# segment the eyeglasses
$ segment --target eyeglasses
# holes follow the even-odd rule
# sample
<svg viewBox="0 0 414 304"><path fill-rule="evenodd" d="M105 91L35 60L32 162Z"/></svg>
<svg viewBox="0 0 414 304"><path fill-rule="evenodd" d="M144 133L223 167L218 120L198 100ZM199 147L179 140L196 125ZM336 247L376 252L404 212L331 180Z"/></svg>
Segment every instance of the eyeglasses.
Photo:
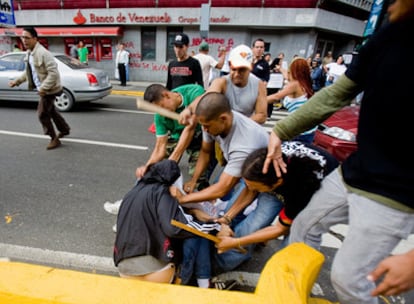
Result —
<svg viewBox="0 0 414 304"><path fill-rule="evenodd" d="M33 37L25 36L23 36L19 37L23 40L26 40L33 39Z"/></svg>

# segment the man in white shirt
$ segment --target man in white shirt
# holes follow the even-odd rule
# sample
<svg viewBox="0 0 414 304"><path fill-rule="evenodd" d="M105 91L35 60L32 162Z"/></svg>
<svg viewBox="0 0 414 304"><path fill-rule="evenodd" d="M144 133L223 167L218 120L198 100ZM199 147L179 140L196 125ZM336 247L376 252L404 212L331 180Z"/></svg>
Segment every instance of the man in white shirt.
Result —
<svg viewBox="0 0 414 304"><path fill-rule="evenodd" d="M126 69L129 62L129 52L125 50L125 44L121 42L118 46L118 50L116 56L116 68L118 69L119 75L119 79L121 83L120 85L122 86L126 86L126 82L127 78L126 73Z"/></svg>
<svg viewBox="0 0 414 304"><path fill-rule="evenodd" d="M210 74L214 68L219 69L223 68L225 56L225 51L220 51L219 57L218 61L210 55L208 54L209 52L209 46L207 42L204 41L200 44L199 49L199 53L194 56L200 63L201 69L202 69L203 79L203 84L205 89L209 88L210 78Z"/></svg>

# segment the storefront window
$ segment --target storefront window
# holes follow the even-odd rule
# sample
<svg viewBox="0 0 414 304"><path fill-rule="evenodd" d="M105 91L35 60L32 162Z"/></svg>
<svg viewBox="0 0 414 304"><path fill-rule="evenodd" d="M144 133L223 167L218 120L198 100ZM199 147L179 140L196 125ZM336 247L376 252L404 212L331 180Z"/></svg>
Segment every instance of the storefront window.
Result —
<svg viewBox="0 0 414 304"><path fill-rule="evenodd" d="M156 57L156 28L154 27L143 27L141 31L141 48L142 60L145 61L155 61Z"/></svg>
<svg viewBox="0 0 414 304"><path fill-rule="evenodd" d="M183 32L183 27L171 27L167 29L167 43L166 47L167 51L167 61L175 60L176 59L172 42L173 44L176 35Z"/></svg>

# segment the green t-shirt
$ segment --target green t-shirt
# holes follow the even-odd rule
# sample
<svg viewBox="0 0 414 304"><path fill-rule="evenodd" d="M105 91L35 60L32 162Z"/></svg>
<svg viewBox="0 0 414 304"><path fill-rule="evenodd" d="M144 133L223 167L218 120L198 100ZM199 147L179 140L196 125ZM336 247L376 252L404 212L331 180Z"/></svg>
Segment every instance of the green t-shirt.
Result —
<svg viewBox="0 0 414 304"><path fill-rule="evenodd" d="M171 139L177 142L185 126L178 123L178 121L162 116L158 114L154 114L154 121L156 132L156 136L170 136ZM172 92L178 92L182 97L183 102L177 109L175 112L180 113L189 105L199 96L205 92L204 88L200 85L196 84L189 84L180 86L172 90ZM198 123L196 131L201 128Z"/></svg>
<svg viewBox="0 0 414 304"><path fill-rule="evenodd" d="M81 47L83 48L78 48L78 51L79 61L83 63L87 63L88 61L88 48L86 47Z"/></svg>

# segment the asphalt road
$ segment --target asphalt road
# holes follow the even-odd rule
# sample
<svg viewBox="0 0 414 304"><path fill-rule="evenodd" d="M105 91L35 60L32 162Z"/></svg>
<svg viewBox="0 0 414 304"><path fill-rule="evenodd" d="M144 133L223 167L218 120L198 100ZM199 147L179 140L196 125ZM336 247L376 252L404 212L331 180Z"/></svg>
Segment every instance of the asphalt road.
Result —
<svg viewBox="0 0 414 304"><path fill-rule="evenodd" d="M134 96L111 96L81 107L72 112L62 114L71 126L71 134L62 140L62 146L55 150L47 151L46 146L49 139L42 135L41 127L36 115L36 104L20 103L0 103L0 214L4 220L0 221L0 257L7 257L11 259L86 271L116 275L112 260L112 248L115 236L111 228L117 218L103 210L103 202L119 200L135 183L135 168L147 160L154 146L154 135L147 130L152 122L152 114L137 110ZM237 277L244 285L245 291L253 288L266 261L279 247L280 241L274 240L263 246L259 246L253 259L228 277ZM324 247L323 252L327 258L314 290L315 295L332 300L336 299L329 281L329 269L336 249ZM414 293L412 292L390 303L414 303ZM181 167L186 173L185 158Z"/></svg>

